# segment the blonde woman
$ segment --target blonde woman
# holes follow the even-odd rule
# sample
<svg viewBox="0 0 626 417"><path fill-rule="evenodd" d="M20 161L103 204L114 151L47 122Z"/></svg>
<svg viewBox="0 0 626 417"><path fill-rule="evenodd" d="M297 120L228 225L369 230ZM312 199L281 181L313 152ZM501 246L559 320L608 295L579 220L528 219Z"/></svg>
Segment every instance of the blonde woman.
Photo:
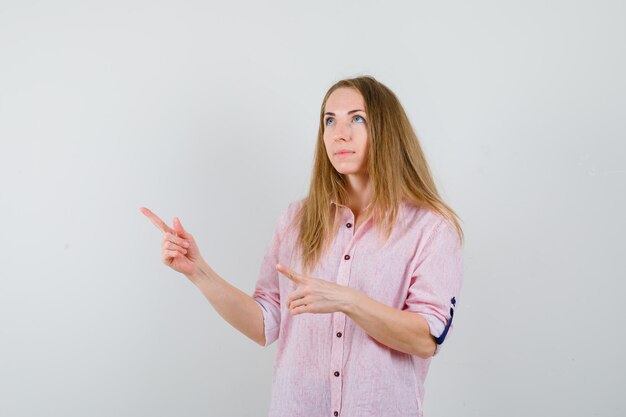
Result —
<svg viewBox="0 0 626 417"><path fill-rule="evenodd" d="M340 81L329 89L322 103L314 166L308 197L291 203L281 214L262 264L254 293L249 296L222 279L202 258L193 237L175 217L172 229L145 207L141 209L163 233L162 260L175 270L184 273L202 292L220 315L241 332L262 346L278 341L269 417L372 416L399 417L422 416L424 383L432 356L437 354L450 329L462 280L462 232L457 215L439 196L423 152L404 110L393 92L372 77L359 77Z"/></svg>

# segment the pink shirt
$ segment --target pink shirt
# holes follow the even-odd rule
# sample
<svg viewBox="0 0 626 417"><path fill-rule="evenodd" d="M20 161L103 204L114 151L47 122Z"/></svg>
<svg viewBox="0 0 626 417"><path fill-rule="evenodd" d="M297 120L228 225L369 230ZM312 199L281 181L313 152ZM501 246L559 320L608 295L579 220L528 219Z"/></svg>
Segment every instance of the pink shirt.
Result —
<svg viewBox="0 0 626 417"><path fill-rule="evenodd" d="M422 416L425 378L431 361L394 350L375 340L343 313L290 315L285 302L296 285L277 272L274 265L281 263L301 273L302 268L295 254L296 229L287 227L304 200L291 202L280 216L260 269L260 273L253 296L263 310L266 346L278 340L278 347L273 370L270 417L395 417ZM456 230L438 214L403 203L389 241L383 247L371 220L365 221L354 234L354 215L348 207L337 204L342 220L328 255L322 258L311 276L351 287L384 304L421 315L427 320L432 335L438 338L437 353L445 336L450 333L453 313L462 282L462 250Z"/></svg>

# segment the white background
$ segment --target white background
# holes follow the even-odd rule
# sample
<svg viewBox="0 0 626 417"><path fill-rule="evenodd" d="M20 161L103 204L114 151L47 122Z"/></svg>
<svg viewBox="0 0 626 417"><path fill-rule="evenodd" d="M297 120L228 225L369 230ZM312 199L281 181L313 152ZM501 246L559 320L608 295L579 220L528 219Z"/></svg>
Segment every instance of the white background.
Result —
<svg viewBox="0 0 626 417"><path fill-rule="evenodd" d="M146 205L169 222L176 215L196 237L206 260L226 279L250 295L277 217L289 202L305 196L308 189L321 100L327 88L340 78L370 73L397 93L415 126L445 200L461 215L466 236L465 283L456 309L455 328L441 354L434 359L426 385L425 416L625 416L622 392L626 382L624 319L626 204L626 4L622 1L317 1L313 2L107 1L0 1L0 417L63 416L262 416L268 412L274 347L262 349L225 323L189 281L160 263L160 233L137 209Z"/></svg>

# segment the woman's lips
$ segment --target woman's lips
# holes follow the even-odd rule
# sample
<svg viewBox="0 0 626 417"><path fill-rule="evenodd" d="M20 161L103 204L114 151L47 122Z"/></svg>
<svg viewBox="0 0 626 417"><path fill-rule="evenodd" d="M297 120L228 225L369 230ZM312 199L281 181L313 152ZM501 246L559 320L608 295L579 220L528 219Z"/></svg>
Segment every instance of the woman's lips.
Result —
<svg viewBox="0 0 626 417"><path fill-rule="evenodd" d="M351 151L341 151L339 152L338 152L334 155L338 158L345 158L355 153Z"/></svg>

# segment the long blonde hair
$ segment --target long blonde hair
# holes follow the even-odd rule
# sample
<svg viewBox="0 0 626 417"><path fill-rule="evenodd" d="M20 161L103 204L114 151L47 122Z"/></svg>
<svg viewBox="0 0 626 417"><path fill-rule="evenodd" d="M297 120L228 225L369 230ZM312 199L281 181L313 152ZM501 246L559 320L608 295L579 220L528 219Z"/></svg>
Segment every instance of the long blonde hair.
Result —
<svg viewBox="0 0 626 417"><path fill-rule="evenodd" d="M363 213L364 219L372 216L377 228L387 240L391 234L402 201L432 209L454 225L462 242L463 233L458 216L440 197L427 162L417 137L400 102L392 91L372 77L365 76L337 81L328 91L322 101L314 164L309 192L294 220L300 230L296 245L301 257L304 273L311 273L324 252L329 248L336 230L338 217L336 207L331 201L345 205L347 201L346 182L344 175L337 172L328 158L323 139L325 106L330 95L339 88L352 88L358 90L364 99L369 141L368 172L373 190L373 199L367 210Z"/></svg>

